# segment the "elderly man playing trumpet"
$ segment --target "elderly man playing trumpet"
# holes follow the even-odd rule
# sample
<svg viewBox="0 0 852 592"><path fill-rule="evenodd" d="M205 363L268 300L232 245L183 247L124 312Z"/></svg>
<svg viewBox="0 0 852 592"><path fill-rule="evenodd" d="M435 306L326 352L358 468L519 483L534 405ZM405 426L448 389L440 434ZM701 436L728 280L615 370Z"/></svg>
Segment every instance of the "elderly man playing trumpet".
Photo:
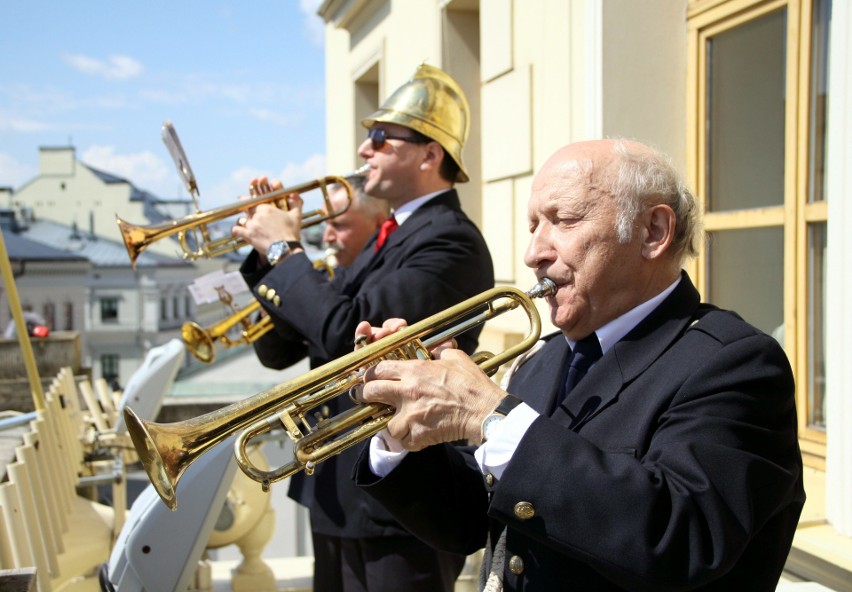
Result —
<svg viewBox="0 0 852 592"><path fill-rule="evenodd" d="M608 140L571 144L557 151L536 174L528 207L530 241L524 260L539 278L550 277L559 289L548 299L551 321L560 331L545 338L540 349L514 368L506 392L493 382L461 351L446 347L431 361L384 361L367 371L362 399L392 405L397 411L384 432L376 436L356 467L355 482L389 509L404 526L433 546L463 554L486 547L481 585L489 590L774 590L786 559L804 500L792 371L779 344L732 313L703 303L681 265L698 240L697 204L663 154L637 142ZM403 321L393 320L378 328L360 324L356 333L374 340L399 328ZM480 445L474 454L445 444L461 437Z"/></svg>

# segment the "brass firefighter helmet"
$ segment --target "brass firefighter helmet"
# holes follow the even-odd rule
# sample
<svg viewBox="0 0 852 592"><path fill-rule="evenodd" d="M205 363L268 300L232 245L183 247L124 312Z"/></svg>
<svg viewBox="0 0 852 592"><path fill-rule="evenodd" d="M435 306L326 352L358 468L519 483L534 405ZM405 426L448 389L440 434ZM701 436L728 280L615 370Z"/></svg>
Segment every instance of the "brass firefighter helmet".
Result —
<svg viewBox="0 0 852 592"><path fill-rule="evenodd" d="M457 83L446 73L440 69L426 64L421 64L411 79L397 89L382 105L379 110L362 120L362 124L369 130L376 122L386 122L400 125L410 128L439 143L460 168L455 182L467 182L469 177L462 161L461 151L469 133L469 105L463 92Z"/></svg>

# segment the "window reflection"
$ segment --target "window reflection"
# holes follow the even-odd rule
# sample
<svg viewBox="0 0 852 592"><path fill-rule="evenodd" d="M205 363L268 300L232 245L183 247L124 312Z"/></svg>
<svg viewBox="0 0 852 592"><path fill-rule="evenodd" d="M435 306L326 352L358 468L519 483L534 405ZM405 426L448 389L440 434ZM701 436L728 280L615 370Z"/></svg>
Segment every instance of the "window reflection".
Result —
<svg viewBox="0 0 852 592"><path fill-rule="evenodd" d="M718 306L736 311L747 321L767 333L775 336L783 343L783 228L778 227L737 230L727 230L708 233L707 266L709 293L709 302Z"/></svg>
<svg viewBox="0 0 852 592"><path fill-rule="evenodd" d="M778 10L714 36L707 43L708 77L707 84L708 142L707 184L708 212L783 205L784 194L786 10Z"/></svg>
<svg viewBox="0 0 852 592"><path fill-rule="evenodd" d="M826 222L808 224L808 312L807 321L808 377L808 426L825 430L825 302L826 292L825 288L826 258Z"/></svg>

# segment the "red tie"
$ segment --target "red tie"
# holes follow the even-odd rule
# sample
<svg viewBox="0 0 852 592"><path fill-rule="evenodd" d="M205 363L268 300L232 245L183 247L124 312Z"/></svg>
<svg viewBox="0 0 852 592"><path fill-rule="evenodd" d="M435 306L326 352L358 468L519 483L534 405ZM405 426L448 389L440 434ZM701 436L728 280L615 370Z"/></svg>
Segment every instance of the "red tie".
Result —
<svg viewBox="0 0 852 592"><path fill-rule="evenodd" d="M384 221L380 228L374 251L378 252L384 244L389 236L393 232L398 228L398 224L394 216L392 214L391 217Z"/></svg>

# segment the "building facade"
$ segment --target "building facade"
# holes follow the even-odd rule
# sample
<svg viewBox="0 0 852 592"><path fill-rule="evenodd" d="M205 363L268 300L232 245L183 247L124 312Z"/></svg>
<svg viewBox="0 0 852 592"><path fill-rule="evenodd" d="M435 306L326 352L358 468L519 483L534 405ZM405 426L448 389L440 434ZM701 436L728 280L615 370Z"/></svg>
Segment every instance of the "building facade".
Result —
<svg viewBox="0 0 852 592"><path fill-rule="evenodd" d="M449 71L466 92L472 111L471 133L462 156L473 180L459 187L465 209L483 231L492 253L498 281L527 289L535 279L522 263L527 242L526 201L534 173L555 149L570 142L605 137L633 137L671 154L705 209L706 242L688 270L706 300L733 310L782 342L796 373L801 443L807 470L808 501L790 563L802 575L830 585L850 581L852 552L852 371L844 359L852 344L852 319L847 311L851 279L844 227L851 223L852 157L852 63L850 3L836 0L442 0L325 0L318 11L326 23L327 161L332 170L347 170L357 165L356 148L366 133L359 123L424 61ZM516 329L497 318L493 331L510 333ZM819 548L835 549L829 558Z"/></svg>
<svg viewBox="0 0 852 592"><path fill-rule="evenodd" d="M179 245L173 240L152 241L140 254L133 268L115 218L117 214L133 224L145 225L181 217L191 211L192 203L185 200L163 200L135 187L131 182L76 161L74 148L40 148L40 174L17 191L3 191L8 203L3 231L9 245L10 257L19 266L16 281L22 305L41 315L52 331L79 331L84 367L91 368L92 376L124 384L139 367L149 349L181 336L181 324L192 319L204 325L220 319L225 312L220 305L196 304L188 288L198 276L230 266L229 261L205 260L190 262L183 259ZM6 327L11 317L7 304L0 303L0 326ZM40 251L50 250L52 259ZM188 356L187 365L197 363Z"/></svg>

